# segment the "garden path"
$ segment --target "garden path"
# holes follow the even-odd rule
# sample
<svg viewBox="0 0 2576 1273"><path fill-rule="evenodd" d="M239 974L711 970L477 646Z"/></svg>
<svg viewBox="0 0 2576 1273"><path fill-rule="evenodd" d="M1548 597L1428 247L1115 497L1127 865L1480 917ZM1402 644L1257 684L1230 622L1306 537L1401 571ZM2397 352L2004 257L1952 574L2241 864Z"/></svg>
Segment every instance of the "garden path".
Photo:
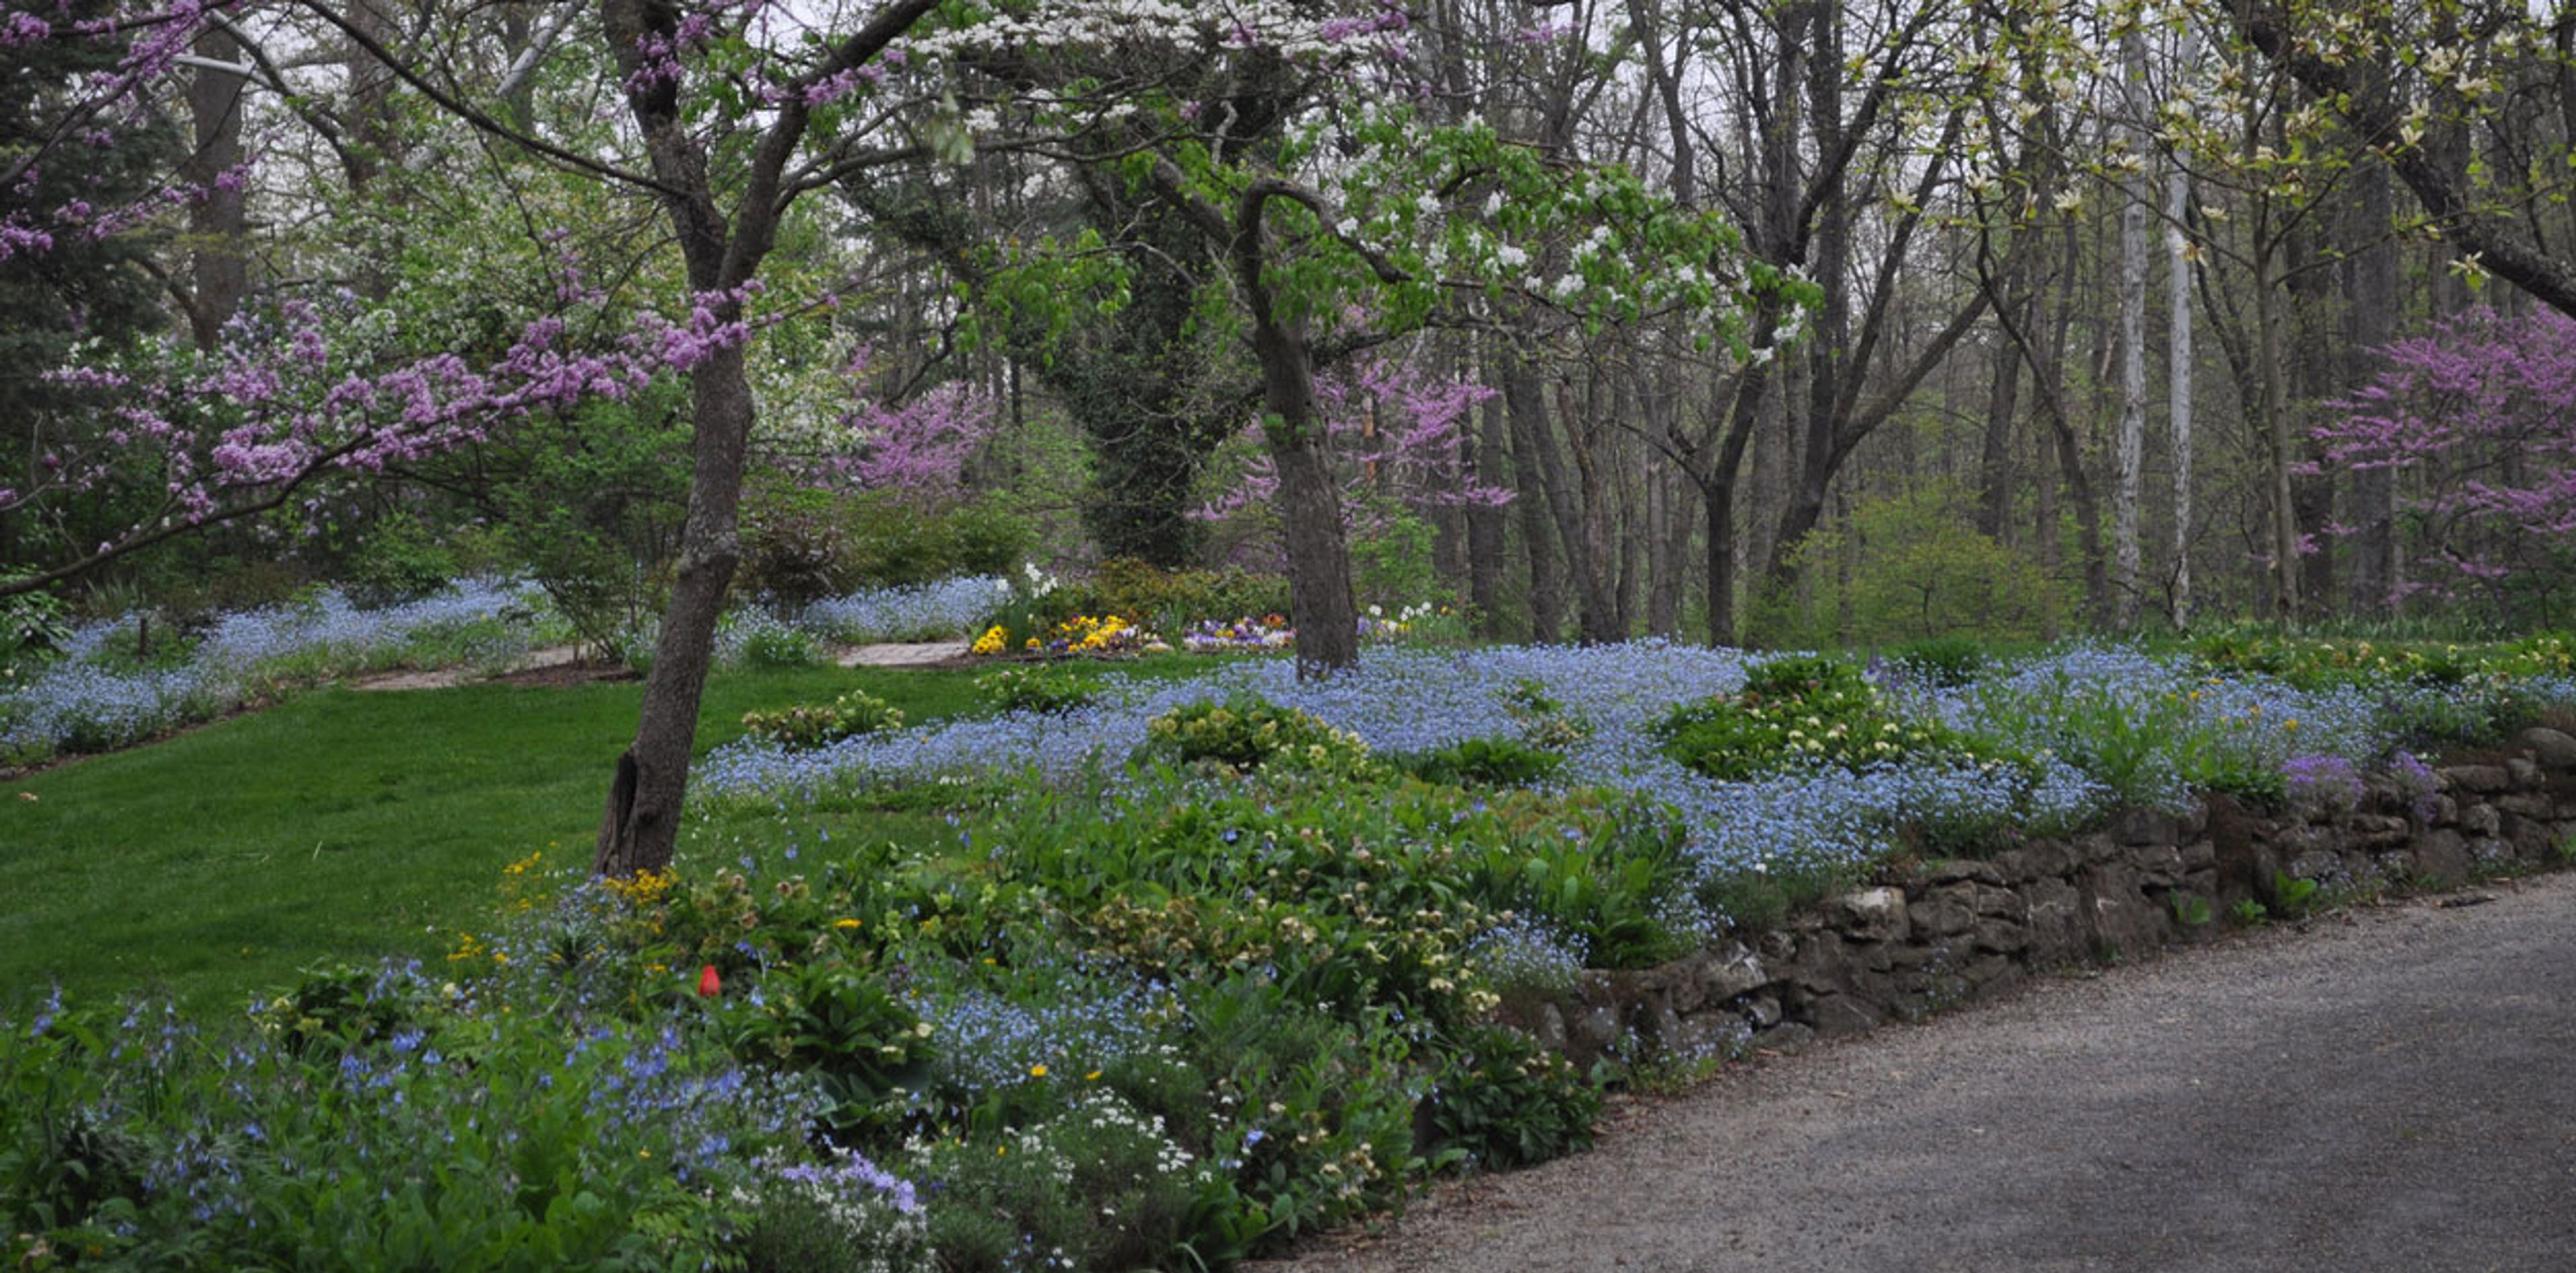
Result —
<svg viewBox="0 0 2576 1273"><path fill-rule="evenodd" d="M870 644L842 648L836 651L835 660L840 666L907 667L933 666L968 658L972 643L962 640L940 642Z"/></svg>
<svg viewBox="0 0 2576 1273"><path fill-rule="evenodd" d="M970 643L962 640L920 643L881 643L834 648L834 661L841 667L924 667L944 665L970 656ZM349 683L349 688L368 691L398 691L447 688L498 678L469 666L438 669L397 671L365 677ZM518 677L528 673L569 669L578 666L580 646L564 645L540 648L513 663L501 677Z"/></svg>
<svg viewBox="0 0 2576 1273"><path fill-rule="evenodd" d="M360 678L349 683L350 689L370 691L394 691L449 688L491 678L490 672L470 666L391 672ZM581 647L574 645L559 645L536 649L514 661L503 674L577 666Z"/></svg>
<svg viewBox="0 0 2576 1273"><path fill-rule="evenodd" d="M1382 1236L1337 1235L1292 1260L1253 1266L1274 1273L1362 1270L1743 1270L2321 1273L2463 1270L2564 1273L2576 1253L2576 874L2561 873L2274 928L2091 977L2048 981L2006 1001L1773 1061L1732 1067L1694 1093L1621 1105L1591 1154L1451 1188L1420 1204Z"/></svg>

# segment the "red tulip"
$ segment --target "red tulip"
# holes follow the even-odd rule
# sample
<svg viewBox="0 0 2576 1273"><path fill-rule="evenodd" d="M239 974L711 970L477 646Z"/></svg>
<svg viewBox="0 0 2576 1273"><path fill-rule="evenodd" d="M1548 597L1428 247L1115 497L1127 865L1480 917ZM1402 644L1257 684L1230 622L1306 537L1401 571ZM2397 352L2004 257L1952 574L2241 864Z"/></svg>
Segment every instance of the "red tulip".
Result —
<svg viewBox="0 0 2576 1273"><path fill-rule="evenodd" d="M697 984L697 992L700 997L709 998L718 996L721 992L721 981L716 965L708 964L703 968Z"/></svg>

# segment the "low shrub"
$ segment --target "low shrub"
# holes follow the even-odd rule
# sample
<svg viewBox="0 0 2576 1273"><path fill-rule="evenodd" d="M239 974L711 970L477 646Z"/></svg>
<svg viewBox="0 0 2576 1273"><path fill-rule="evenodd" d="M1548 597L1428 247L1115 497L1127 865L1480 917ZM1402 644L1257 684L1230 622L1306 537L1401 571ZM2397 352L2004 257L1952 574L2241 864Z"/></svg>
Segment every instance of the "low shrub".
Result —
<svg viewBox="0 0 2576 1273"><path fill-rule="evenodd" d="M1481 1169L1509 1169L1542 1162L1589 1148L1601 1104L1600 1087L1563 1058L1518 1031L1488 1022L1468 1026L1441 1049L1443 1064L1426 1099L1424 1117L1440 1146L1463 1155L1466 1164Z"/></svg>
<svg viewBox="0 0 2576 1273"><path fill-rule="evenodd" d="M842 514L843 539L840 562L834 575L835 591L864 586L884 587L925 585L957 576L1004 576L1017 569L1035 541L1030 525L995 499L928 507L891 493L863 495L847 501Z"/></svg>
<svg viewBox="0 0 2576 1273"><path fill-rule="evenodd" d="M1786 767L1829 765L1850 769L1943 751L1965 751L1964 745L1944 727L1901 719L1855 666L1821 656L1774 659L1753 669L1741 691L1679 706L1656 723L1651 732L1668 756L1714 780L1735 782Z"/></svg>
<svg viewBox="0 0 2576 1273"><path fill-rule="evenodd" d="M853 690L838 697L830 705L799 705L778 711L746 713L741 722L747 734L787 749L808 749L863 735L902 727L905 713L865 691Z"/></svg>
<svg viewBox="0 0 2576 1273"><path fill-rule="evenodd" d="M788 624L767 611L757 608L729 613L719 623L714 649L716 662L722 666L775 669L810 666L823 662L827 654L821 639L811 631Z"/></svg>
<svg viewBox="0 0 2576 1273"><path fill-rule="evenodd" d="M740 558L731 587L740 604L793 609L852 589L862 577L852 558L852 534L835 495L800 483L780 473L761 473L746 484L739 519Z"/></svg>
<svg viewBox="0 0 2576 1273"><path fill-rule="evenodd" d="M1953 688L1970 683L1988 663L1984 643L1965 635L1921 639L1898 646L1887 653L1887 664L1911 681L1934 687Z"/></svg>
<svg viewBox="0 0 2576 1273"><path fill-rule="evenodd" d="M1077 614L1116 614L1165 631L1183 631L1195 624L1228 616L1286 615L1289 609L1286 581L1276 574L1257 574L1234 567L1218 570L1166 570L1136 559L1114 558L1098 566L1089 578L1062 584L1043 599L1043 617L1049 624Z"/></svg>
<svg viewBox="0 0 2576 1273"><path fill-rule="evenodd" d="M2299 638L2256 627L2231 627L2203 634L2189 644L2190 653L2202 666L2226 674L2256 673L2275 677L2304 690L2342 685L2408 683L2439 687L2465 686L2474 682L2576 674L2576 635L2546 631L2503 643L2468 644L2427 641Z"/></svg>
<svg viewBox="0 0 2576 1273"><path fill-rule="evenodd" d="M1350 733L1335 730L1305 712L1282 708L1256 698L1244 696L1227 700L1186 705L1148 722L1148 752L1182 763L1211 762L1244 772L1274 763L1314 772L1357 776L1369 772L1373 765L1368 748Z"/></svg>
<svg viewBox="0 0 2576 1273"><path fill-rule="evenodd" d="M1438 750L1406 757L1399 762L1406 771L1428 782L1456 785L1527 786L1545 780L1562 765L1563 755L1508 738L1471 738Z"/></svg>
<svg viewBox="0 0 2576 1273"><path fill-rule="evenodd" d="M887 1100L901 1088L919 1089L928 1071L932 1047L930 1025L886 987L884 978L843 958L774 966L759 973L756 993L727 1001L716 1026L732 1055L741 1061L815 1076L827 1105L820 1118L835 1134L848 1135L881 1125Z"/></svg>
<svg viewBox="0 0 2576 1273"><path fill-rule="evenodd" d="M977 691L994 710L1056 713L1087 705L1093 701L1092 691L1074 676L1049 668L1010 668L978 677L973 681Z"/></svg>

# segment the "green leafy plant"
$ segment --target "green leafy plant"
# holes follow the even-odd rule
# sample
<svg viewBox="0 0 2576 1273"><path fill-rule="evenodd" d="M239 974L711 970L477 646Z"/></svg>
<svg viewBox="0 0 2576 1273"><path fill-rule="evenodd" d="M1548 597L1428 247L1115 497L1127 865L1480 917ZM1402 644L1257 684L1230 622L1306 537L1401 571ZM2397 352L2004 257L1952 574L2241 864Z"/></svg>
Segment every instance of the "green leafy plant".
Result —
<svg viewBox="0 0 2576 1273"><path fill-rule="evenodd" d="M1284 578L1232 568L1221 570L1166 570L1133 558L1114 558L1101 564L1089 579L1058 587L1044 599L1048 624L1079 614L1115 614L1129 617L1141 625L1175 632L1202 621L1287 613L1289 606Z"/></svg>
<svg viewBox="0 0 2576 1273"><path fill-rule="evenodd" d="M1963 510L1972 497L1955 487L1938 485L1899 495L1859 501L1846 525L1809 533L1792 551L1796 584L1756 598L1750 617L1753 629L1766 644L1811 648L1837 644L1866 646L1950 636L2013 640L2033 640L2058 629L2075 610L2068 585L2050 576L2026 548L2005 545L1977 532Z"/></svg>
<svg viewBox="0 0 2576 1273"><path fill-rule="evenodd" d="M1442 1048L1444 1062L1426 1104L1425 1118L1442 1148L1461 1150L1472 1165L1491 1169L1508 1169L1551 1159L1589 1148L1602 1101L1599 1087L1567 1061L1516 1030L1490 1023L1468 1026Z"/></svg>
<svg viewBox="0 0 2576 1273"><path fill-rule="evenodd" d="M72 629L68 610L57 595L46 591L35 591L0 600L0 689L13 685L40 662L46 660L70 638Z"/></svg>
<svg viewBox="0 0 2576 1273"><path fill-rule="evenodd" d="M1774 659L1752 670L1741 692L1680 705L1649 729L1671 758L1715 780L1734 781L1785 768L1826 764L1854 770L1869 764L1940 751L1966 752L1965 744L1942 726L1899 719L1855 666L1817 655Z"/></svg>
<svg viewBox="0 0 2576 1273"><path fill-rule="evenodd" d="M430 529L414 516L399 513L379 519L368 528L345 570L344 590L361 606L374 607L416 600L444 590L460 571L457 558Z"/></svg>
<svg viewBox="0 0 2576 1273"><path fill-rule="evenodd" d="M799 705L778 711L746 713L741 722L749 735L795 750L818 747L849 738L902 727L905 713L863 690L853 690L839 696L830 705Z"/></svg>
<svg viewBox="0 0 2576 1273"><path fill-rule="evenodd" d="M1009 668L975 678L975 689L995 711L1064 712L1093 702L1093 693L1084 681L1064 671L1047 668Z"/></svg>
<svg viewBox="0 0 2576 1273"><path fill-rule="evenodd" d="M760 977L758 1001L749 996L727 1001L719 1026L728 1048L742 1060L816 1075L831 1105L826 1119L837 1132L848 1132L892 1121L884 1102L899 1086L919 1089L932 1053L932 1029L872 972L838 960L773 968Z"/></svg>
<svg viewBox="0 0 2576 1273"><path fill-rule="evenodd" d="M1896 647L1887 654L1887 662L1912 680L1934 687L1955 687L1969 683L1985 668L1987 660L1985 643L1971 636L1954 635L1919 639Z"/></svg>
<svg viewBox="0 0 2576 1273"><path fill-rule="evenodd" d="M781 623L772 622L755 625L742 641L742 661L745 666L757 669L777 669L813 666L824 661L825 652L821 641L810 632Z"/></svg>
<svg viewBox="0 0 2576 1273"><path fill-rule="evenodd" d="M2170 902L2176 921L2185 928L2194 929L2205 927L2215 920L2215 910L2210 900L2193 893L2178 890L2171 895Z"/></svg>
<svg viewBox="0 0 2576 1273"><path fill-rule="evenodd" d="M2231 922L2241 927L2251 927L2265 922L2270 913L2265 905L2251 898L2244 898L2233 904L2228 911Z"/></svg>
<svg viewBox="0 0 2576 1273"><path fill-rule="evenodd" d="M1213 762L1242 772L1273 764L1312 772L1357 777L1372 773L1376 767L1365 744L1348 732L1335 729L1308 713L1277 706L1255 697L1241 696L1227 700L1184 705L1149 721L1147 751L1184 763Z"/></svg>
<svg viewBox="0 0 2576 1273"><path fill-rule="evenodd" d="M1527 786L1548 778L1564 762L1561 754L1507 738L1471 738L1437 750L1408 757L1401 762L1403 769L1428 782L1456 785Z"/></svg>
<svg viewBox="0 0 2576 1273"><path fill-rule="evenodd" d="M1506 698L1506 709L1520 726L1523 741L1533 747L1555 750L1571 747L1592 736L1592 726L1549 693L1545 684L1535 678L1522 678L1514 683Z"/></svg>
<svg viewBox="0 0 2576 1273"><path fill-rule="evenodd" d="M2291 876L2284 872L2274 871L2271 883L2272 906L2279 913L2292 918L2304 916L2318 904L2320 885L2316 880Z"/></svg>
<svg viewBox="0 0 2576 1273"><path fill-rule="evenodd" d="M866 494L847 502L842 526L843 544L834 577L835 590L925 584L961 575L1005 576L1017 569L1034 542L1034 533L1027 521L995 499L926 507L898 492Z"/></svg>
<svg viewBox="0 0 2576 1273"><path fill-rule="evenodd" d="M931 1211L928 1239L946 1270L1020 1269L1030 1249L1046 1252L1058 1267L1102 1270L1162 1267L1173 1251L1198 1239L1199 1202L1220 1184L1216 1166L1178 1146L1163 1120L1140 1112L1113 1091L1094 1086L1045 1119L987 1141L927 1142L908 1164L915 1175L942 1182L944 1205Z"/></svg>
<svg viewBox="0 0 2576 1273"><path fill-rule="evenodd" d="M732 585L738 601L789 610L851 589L860 574L852 562L851 533L833 494L797 482L783 473L759 472L747 482L740 514L741 561Z"/></svg>

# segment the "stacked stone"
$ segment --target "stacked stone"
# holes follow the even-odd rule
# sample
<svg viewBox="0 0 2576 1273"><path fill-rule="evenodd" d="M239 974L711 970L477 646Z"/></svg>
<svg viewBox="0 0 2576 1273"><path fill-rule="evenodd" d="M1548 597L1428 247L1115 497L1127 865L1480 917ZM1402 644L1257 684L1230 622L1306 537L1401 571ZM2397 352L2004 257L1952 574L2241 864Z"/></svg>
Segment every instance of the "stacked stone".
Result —
<svg viewBox="0 0 2576 1273"><path fill-rule="evenodd" d="M2033 840L1987 859L1924 863L1875 886L1838 896L1755 938L1725 941L1653 970L1587 973L1568 994L1506 1004L1505 1018L1581 1065L1609 1052L1707 1057L1754 1049L1790 1052L1818 1037L1862 1032L1888 1020L1913 1020L1996 993L2037 972L2146 956L2219 927L2185 922L2196 902L2219 916L2243 900L2275 905L2281 879L2314 881L2322 891L2453 887L2476 876L2557 866L2559 847L2576 841L2576 736L2535 726L2505 752L2436 767L2438 791L2422 802L2385 778L2369 783L2357 808L2258 816L2215 794L2184 815L2129 810L2101 831L2065 840Z"/></svg>

